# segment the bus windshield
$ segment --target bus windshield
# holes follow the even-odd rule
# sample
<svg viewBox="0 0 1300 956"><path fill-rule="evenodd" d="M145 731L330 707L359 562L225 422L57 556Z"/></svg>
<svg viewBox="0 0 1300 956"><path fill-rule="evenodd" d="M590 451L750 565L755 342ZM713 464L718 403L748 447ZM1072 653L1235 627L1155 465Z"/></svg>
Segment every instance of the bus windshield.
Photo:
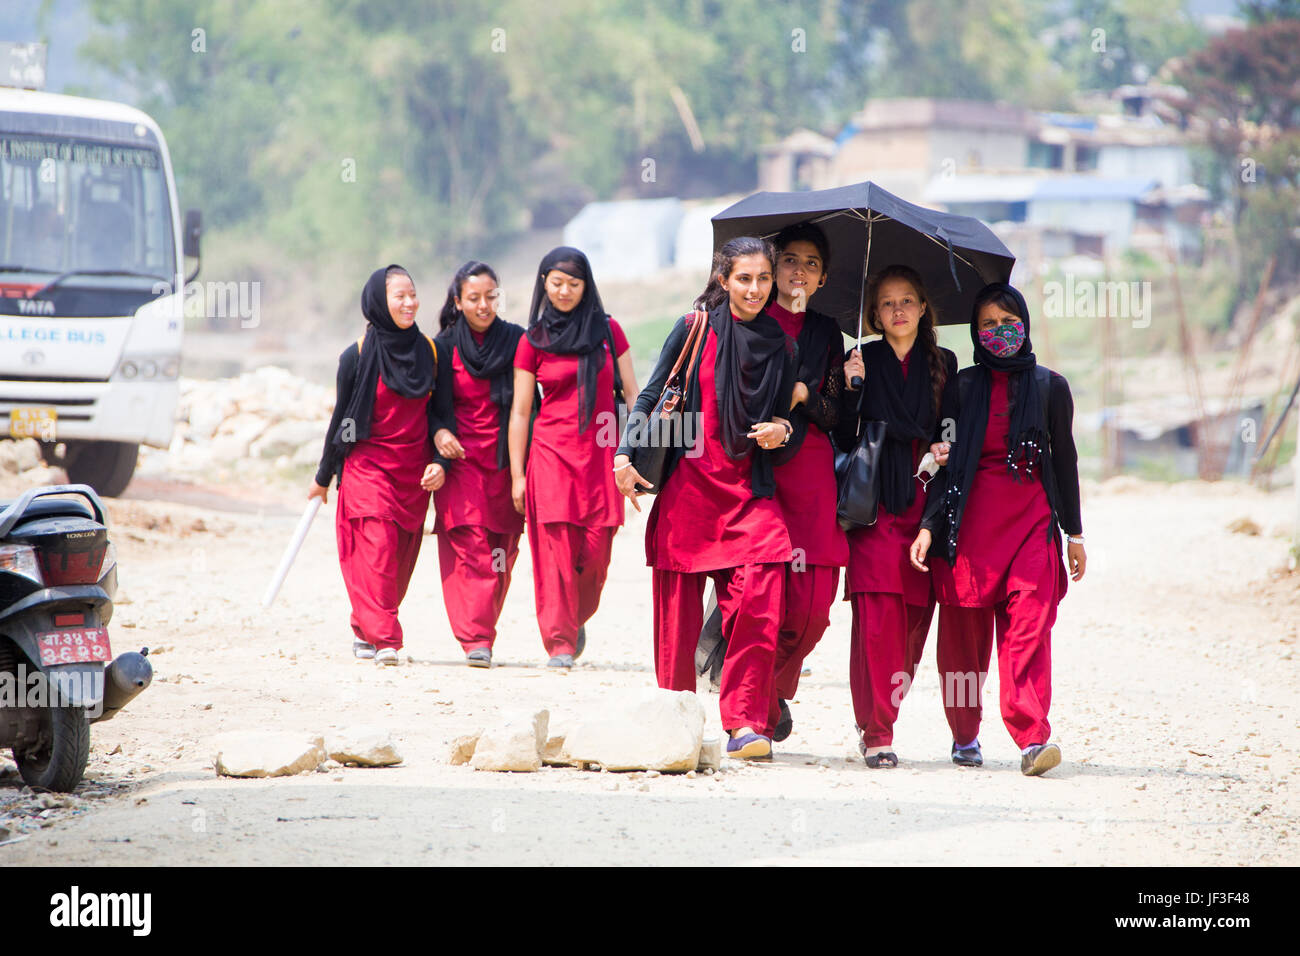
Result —
<svg viewBox="0 0 1300 956"><path fill-rule="evenodd" d="M54 137L17 136L0 133L0 272L75 274L88 273L93 282L113 274L173 277L176 271L169 196L161 156L155 149Z"/></svg>

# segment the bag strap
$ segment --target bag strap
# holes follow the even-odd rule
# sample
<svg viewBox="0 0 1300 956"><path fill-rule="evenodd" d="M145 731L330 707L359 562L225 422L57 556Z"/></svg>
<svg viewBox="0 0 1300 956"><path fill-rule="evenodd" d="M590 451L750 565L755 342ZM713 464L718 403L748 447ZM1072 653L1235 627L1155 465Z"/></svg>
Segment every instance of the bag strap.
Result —
<svg viewBox="0 0 1300 956"><path fill-rule="evenodd" d="M438 368L438 353L436 345L432 337L426 334L425 337L431 348L433 355L433 371L435 380L436 380ZM358 357L362 350L365 334L363 333L357 340Z"/></svg>
<svg viewBox="0 0 1300 956"><path fill-rule="evenodd" d="M1039 392L1042 409L1042 418L1044 425L1044 430L1050 445L1051 433L1049 409L1050 405L1051 370L1039 365L1035 365L1035 377Z"/></svg>
<svg viewBox="0 0 1300 956"><path fill-rule="evenodd" d="M689 353L690 359L687 369L688 378L692 372L702 344L708 323L703 321L698 321L698 311L684 317L688 330L688 334L675 363L665 383L665 389L671 385L677 378L683 364Z"/></svg>
<svg viewBox="0 0 1300 956"><path fill-rule="evenodd" d="M616 402L621 401L626 404L626 397L624 393L623 382L618 363L618 356L616 350L616 346L612 332L612 327L608 326L608 316L606 340L608 344L609 353L613 363L614 390Z"/></svg>

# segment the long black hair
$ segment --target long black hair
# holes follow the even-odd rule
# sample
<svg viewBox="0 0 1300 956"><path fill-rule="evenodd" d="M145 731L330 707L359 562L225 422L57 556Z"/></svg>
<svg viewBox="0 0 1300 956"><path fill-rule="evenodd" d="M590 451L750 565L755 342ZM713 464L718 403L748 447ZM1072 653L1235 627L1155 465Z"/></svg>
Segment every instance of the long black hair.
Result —
<svg viewBox="0 0 1300 956"><path fill-rule="evenodd" d="M707 286L695 300L694 307L709 312L730 298L722 284L730 275L736 259L743 256L758 254L765 255L771 268L775 269L775 249L770 241L756 237L743 236L731 239L714 253L712 267ZM767 307L776 293L776 286L773 280L771 293L763 308Z"/></svg>
<svg viewBox="0 0 1300 956"><path fill-rule="evenodd" d="M924 348L929 367L932 390L932 408L937 415L947 376L947 367L936 336L937 313L934 304L927 295L922 278L916 270L901 264L893 264L870 277L866 291L866 312L867 324L873 333L884 335L884 327L876 311L876 303L880 286L887 280L900 279L910 284L924 309L919 321L916 342Z"/></svg>
<svg viewBox="0 0 1300 956"><path fill-rule="evenodd" d="M456 299L460 296L463 285L469 278L480 275L487 275L499 286L499 279L492 267L482 261L470 260L462 265L456 272L448 289L447 296L439 314L439 326L441 331L447 330L460 318L461 312L456 303Z"/></svg>

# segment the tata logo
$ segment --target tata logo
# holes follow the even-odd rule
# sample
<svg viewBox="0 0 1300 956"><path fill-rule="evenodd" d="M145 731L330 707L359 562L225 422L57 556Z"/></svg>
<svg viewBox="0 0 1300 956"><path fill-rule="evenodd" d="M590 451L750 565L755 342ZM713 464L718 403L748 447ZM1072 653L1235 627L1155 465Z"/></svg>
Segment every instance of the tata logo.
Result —
<svg viewBox="0 0 1300 956"><path fill-rule="evenodd" d="M22 355L22 361L25 365L34 367L43 364L46 355L40 350L30 350Z"/></svg>
<svg viewBox="0 0 1300 956"><path fill-rule="evenodd" d="M25 315L55 315L54 302L47 300L24 299L18 299L17 302L19 313Z"/></svg>

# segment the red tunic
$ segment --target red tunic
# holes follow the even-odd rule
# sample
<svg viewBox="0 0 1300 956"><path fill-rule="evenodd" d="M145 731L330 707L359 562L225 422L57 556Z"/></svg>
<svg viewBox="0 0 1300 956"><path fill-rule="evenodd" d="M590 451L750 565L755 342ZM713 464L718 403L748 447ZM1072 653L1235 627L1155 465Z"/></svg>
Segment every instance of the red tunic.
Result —
<svg viewBox="0 0 1300 956"><path fill-rule="evenodd" d="M406 398L389 390L379 377L369 437L359 442L345 460L340 481L339 501L344 518L376 517L394 521L405 531L422 531L429 501L429 493L420 487L421 476L432 457L428 432L427 409L428 397Z"/></svg>
<svg viewBox="0 0 1300 956"><path fill-rule="evenodd" d="M790 562L793 550L780 507L775 499L753 498L751 488L751 456L732 460L722 447L714 371L717 353L716 334L710 329L706 334L700 357L701 423L694 450L703 447L698 457L681 456L651 508L645 538L648 565L659 570L694 573L758 564Z"/></svg>
<svg viewBox="0 0 1300 956"><path fill-rule="evenodd" d="M614 357L608 355L608 342L605 346L606 360L599 372L593 418L585 432L579 432L578 383L579 358L574 355L555 355L534 349L525 336L520 338L513 365L535 375L542 389L541 407L534 424L527 466L526 504L529 520L541 523L567 523L593 527L619 527L624 521L624 504L613 477L613 459L619 440L619 424L615 419L613 388ZM617 354L623 354L629 346L619 324L609 320Z"/></svg>
<svg viewBox="0 0 1300 956"><path fill-rule="evenodd" d="M940 604L968 607L993 607L1006 600L1013 591L1050 589L1056 576L1057 599L1065 594L1067 580L1058 536L1049 537L1051 511L1038 469L1033 470L1032 480L1017 481L1007 469L1007 438L1009 427L1008 375L994 371L985 439L960 526L955 563L951 566L941 559L933 563L935 592Z"/></svg>
<svg viewBox="0 0 1300 956"><path fill-rule="evenodd" d="M926 503L926 490L920 479L914 479L916 493L912 504L902 515L894 515L880 505L875 525L853 530L848 535L850 555L846 577L845 601L851 594L868 592L900 594L907 605L928 606L932 599L930 575L912 568L908 555L911 544L917 534ZM929 447L916 440L913 444L913 471ZM900 362L903 378L907 377L913 349Z"/></svg>
<svg viewBox="0 0 1300 956"><path fill-rule="evenodd" d="M510 468L497 468L497 442L501 423L499 406L491 400L491 379L473 377L465 367L457 350L452 350L454 409L457 437L466 453L464 458L450 463L445 483L434 495L436 510L435 533L462 526L480 526L499 534L521 534L523 529L523 516L517 513L512 505ZM472 332L475 339L481 344L484 335Z"/></svg>
<svg viewBox="0 0 1300 956"><path fill-rule="evenodd" d="M836 518L837 492L834 470L834 452L829 436L818 426L810 423L803 442L793 459L774 468L777 501L785 518L793 548L801 550L804 563L808 565L842 567L848 562L848 544ZM767 311L779 324L786 334L797 341L807 314L789 312L774 301ZM816 388L820 389L824 383L818 382Z"/></svg>

